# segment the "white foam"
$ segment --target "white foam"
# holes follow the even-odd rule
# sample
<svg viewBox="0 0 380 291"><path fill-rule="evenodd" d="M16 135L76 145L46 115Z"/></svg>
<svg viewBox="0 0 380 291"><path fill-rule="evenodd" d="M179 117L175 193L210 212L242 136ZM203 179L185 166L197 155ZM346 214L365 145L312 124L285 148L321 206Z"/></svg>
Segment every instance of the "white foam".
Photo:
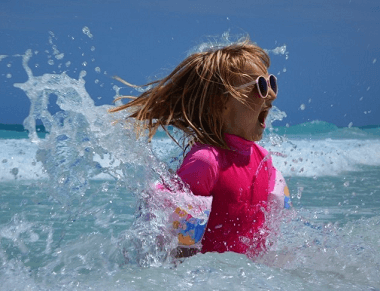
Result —
<svg viewBox="0 0 380 291"><path fill-rule="evenodd" d="M47 177L43 170L41 162L37 162L35 157L38 148L36 144L31 143L29 140L23 139L9 139L7 140L0 140L0 146L1 150L0 155L0 181L14 180L16 179L29 180L33 180Z"/></svg>
<svg viewBox="0 0 380 291"><path fill-rule="evenodd" d="M272 152L273 162L276 167L282 172L284 176L303 176L307 177L320 176L334 176L346 171L358 171L360 165L376 166L380 166L380 140L363 140L347 139L341 140L326 139L324 140L291 140L284 142L280 145L272 145L270 141L263 142L262 144L268 151ZM0 140L1 153L0 154L0 181L20 179L25 180L47 178L47 175L44 173L42 164L36 160L36 153L38 149L38 145L25 139L10 139L6 140ZM178 162L175 158L182 158L182 153L180 148L169 138L164 138L157 140L153 140L152 146L155 153L159 159L168 163L172 163L178 166ZM117 168L121 162L105 155L104 156L94 155L94 161L99 163L104 168ZM111 175L102 173L94 177L94 179L110 179Z"/></svg>
<svg viewBox="0 0 380 291"><path fill-rule="evenodd" d="M380 147L380 140L338 139L340 140L327 139L323 140L291 140L284 142L280 145L272 145L269 140L262 144L268 151L272 152L274 165L286 176L306 176L310 177L317 176L334 176L346 171L354 171L359 170L360 165L376 166L380 165L380 153L378 150Z"/></svg>

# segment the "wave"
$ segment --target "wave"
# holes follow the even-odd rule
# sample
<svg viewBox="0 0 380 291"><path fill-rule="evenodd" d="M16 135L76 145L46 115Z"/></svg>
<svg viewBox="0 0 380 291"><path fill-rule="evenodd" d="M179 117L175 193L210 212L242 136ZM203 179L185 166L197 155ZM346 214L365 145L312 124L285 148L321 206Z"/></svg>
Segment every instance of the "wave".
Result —
<svg viewBox="0 0 380 291"><path fill-rule="evenodd" d="M360 129L356 128L339 128L334 125L323 122L312 122L310 123L287 128L293 132L281 135L272 133L266 136L260 144L272 153L274 164L285 176L305 176L309 177L320 176L334 176L346 171L359 171L361 165L380 166L380 141L376 134L379 128ZM17 179L30 180L46 178L42 164L36 160L38 145L25 138L26 132L6 131L0 131L3 139L0 139L0 146L2 150L0 157L0 181L13 180ZM183 154L181 149L169 138L162 133L158 133L157 137L154 138L152 144L154 152L159 159L165 162L174 170L178 167ZM106 169L115 162L106 156L95 155L94 160L100 168ZM93 179L110 179L108 174L99 174ZM22 139L10 138L3 138L7 135L24 135ZM313 127L318 134L310 134ZM374 130L375 134L365 131Z"/></svg>
<svg viewBox="0 0 380 291"><path fill-rule="evenodd" d="M317 120L313 121L291 126L279 127L273 127L270 131L277 134L281 136L285 135L294 138L300 137L301 138L324 139L328 138L337 139L350 139L363 138L368 139L375 138L379 138L380 134L380 125L370 125L358 127L339 127L333 124L324 121Z"/></svg>
<svg viewBox="0 0 380 291"><path fill-rule="evenodd" d="M314 139L327 139L325 138L340 139L364 138L366 139L379 138L380 134L380 125L369 125L357 127L339 127L334 124L319 120L308 122L291 126L286 126L272 127L267 131L273 134L274 133L280 136L289 136L293 138L304 138L308 137ZM0 124L0 139L11 139L28 138L28 131L20 124ZM43 125L36 125L36 131L40 138L44 138L48 133ZM163 135L158 134L160 139Z"/></svg>

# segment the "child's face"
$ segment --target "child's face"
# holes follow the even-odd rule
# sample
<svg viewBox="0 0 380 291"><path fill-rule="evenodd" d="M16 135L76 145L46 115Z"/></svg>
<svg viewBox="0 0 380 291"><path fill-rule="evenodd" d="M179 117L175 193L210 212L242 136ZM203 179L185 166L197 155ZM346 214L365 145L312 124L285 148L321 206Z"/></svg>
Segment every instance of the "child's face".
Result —
<svg viewBox="0 0 380 291"><path fill-rule="evenodd" d="M269 89L268 97L264 99L260 98L256 85L253 90L248 95L248 103L250 107L243 104L234 98L230 98L227 102L224 112L224 132L236 135L252 141L257 141L261 140L265 127L265 121L273 102L277 97L273 90ZM261 70L258 66L254 65L247 69L247 74L257 77L261 75L268 79L268 72Z"/></svg>

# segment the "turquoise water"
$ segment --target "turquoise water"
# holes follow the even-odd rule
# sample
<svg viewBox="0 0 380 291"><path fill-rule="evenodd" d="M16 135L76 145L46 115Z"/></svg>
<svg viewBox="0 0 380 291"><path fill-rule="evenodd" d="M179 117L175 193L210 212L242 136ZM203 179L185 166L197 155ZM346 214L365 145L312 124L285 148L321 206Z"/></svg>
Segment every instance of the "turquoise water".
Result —
<svg viewBox="0 0 380 291"><path fill-rule="evenodd" d="M8 147L18 153L3 151L0 158L2 169L0 212L0 260L1 264L0 275L4 290L17 290L26 286L31 290L59 289L84 290L92 289L113 290L165 290L179 286L186 290L200 290L211 288L218 290L336 290L378 290L380 226L379 177L380 165L357 164L351 165L356 170L335 172L333 176L292 171L294 160L283 156L274 156L275 163L285 173L292 196L294 210L284 214L281 235L275 238L270 251L256 262L248 260L245 256L231 253L198 255L188 259L179 265L156 250L151 226L145 228L134 225L136 205L139 195L138 185L130 184L131 178L138 184L139 169L130 170L123 178L90 178L84 190L74 183L68 188L55 181L54 173L50 175L33 163L39 148L27 139L1 139L2 149ZM169 139L162 137L152 142L156 156L169 163L177 152ZM282 154L297 152L294 146L301 142L328 144L328 140L291 140L293 152L281 144ZM135 249L134 260L126 261L122 251L126 248ZM349 143L360 142L363 146L379 141L375 139L353 140ZM319 157L309 154L309 164L317 163L322 167ZM335 139L330 141L347 144L348 140ZM267 137L267 148L273 146L271 140ZM80 168L71 173L81 176ZM33 172L36 177L22 177ZM372 159L373 163L380 161L378 156ZM62 168L60 175L64 174L66 169ZM4 176L8 170L14 173Z"/></svg>
<svg viewBox="0 0 380 291"><path fill-rule="evenodd" d="M181 150L160 131L150 145L144 138L137 141L131 124L121 122L111 125L114 121L123 119L124 113L112 115L107 113L108 106L97 106L85 88L86 80L84 70L76 80L61 72L36 76L28 64L33 55L29 50L22 58L27 82L14 84L31 101L31 110L23 125L30 132L24 133L21 127L13 128L2 127L0 133L0 279L2 290L169 290L173 288L190 290L380 290L379 276L380 272L380 150L379 127L342 128L320 121L280 128L270 125L287 115L278 108L274 108L270 116L269 128L261 144L272 153L274 164L286 177L291 193L294 210L282 212L280 232L270 238L269 252L253 262L243 255L230 253L197 255L180 262L171 257L170 253L175 246L171 237L165 233L165 219L168 215L160 202L161 197L152 195L152 184L159 179L172 179L171 169L178 167ZM152 200L158 209L148 209L141 203L147 199ZM48 134L36 129L36 121L42 122ZM53 113L49 111L49 101L60 109ZM138 215L137 208L142 208L142 215Z"/></svg>

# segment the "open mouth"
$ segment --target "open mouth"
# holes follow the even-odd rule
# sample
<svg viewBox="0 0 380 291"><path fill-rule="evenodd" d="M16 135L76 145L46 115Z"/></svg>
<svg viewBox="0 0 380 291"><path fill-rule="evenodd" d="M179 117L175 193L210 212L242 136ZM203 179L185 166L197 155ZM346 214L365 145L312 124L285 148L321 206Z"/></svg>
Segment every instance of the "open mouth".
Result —
<svg viewBox="0 0 380 291"><path fill-rule="evenodd" d="M269 110L265 110L261 112L258 117L258 121L259 121L261 126L264 128L266 127L265 122L266 117L268 116Z"/></svg>

